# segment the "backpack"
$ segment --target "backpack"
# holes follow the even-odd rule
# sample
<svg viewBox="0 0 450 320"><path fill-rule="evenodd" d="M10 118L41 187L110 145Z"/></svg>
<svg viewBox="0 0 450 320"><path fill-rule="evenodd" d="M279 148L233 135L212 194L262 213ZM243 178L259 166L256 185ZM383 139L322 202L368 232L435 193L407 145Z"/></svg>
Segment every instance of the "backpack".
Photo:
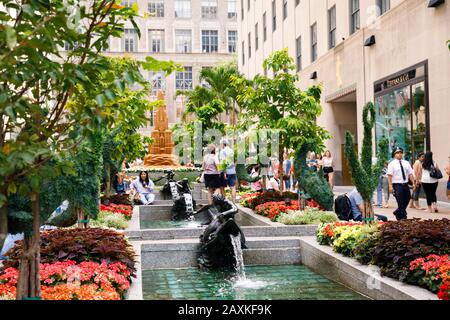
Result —
<svg viewBox="0 0 450 320"><path fill-rule="evenodd" d="M340 220L346 221L350 221L353 217L352 213L352 209L350 200L346 194L345 194L338 196L335 200L335 212Z"/></svg>

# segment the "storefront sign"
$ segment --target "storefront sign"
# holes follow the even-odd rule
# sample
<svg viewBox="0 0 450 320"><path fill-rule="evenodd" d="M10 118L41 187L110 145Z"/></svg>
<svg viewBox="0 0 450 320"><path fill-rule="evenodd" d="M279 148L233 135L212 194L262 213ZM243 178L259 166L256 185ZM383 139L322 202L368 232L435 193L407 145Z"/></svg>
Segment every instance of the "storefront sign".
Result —
<svg viewBox="0 0 450 320"><path fill-rule="evenodd" d="M416 78L416 69L410 71L395 77L387 80L375 86L375 92L383 91L384 90L389 89L396 86Z"/></svg>

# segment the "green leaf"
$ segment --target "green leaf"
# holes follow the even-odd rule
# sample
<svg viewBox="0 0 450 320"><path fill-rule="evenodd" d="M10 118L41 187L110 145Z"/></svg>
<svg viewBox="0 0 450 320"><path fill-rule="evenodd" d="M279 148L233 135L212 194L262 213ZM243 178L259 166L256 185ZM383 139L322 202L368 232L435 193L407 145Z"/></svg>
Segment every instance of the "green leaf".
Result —
<svg viewBox="0 0 450 320"><path fill-rule="evenodd" d="M17 42L17 40L16 31L10 26L6 26L5 29L5 38L7 46L11 49L12 49L16 46Z"/></svg>
<svg viewBox="0 0 450 320"><path fill-rule="evenodd" d="M103 107L105 102L105 96L102 94L98 94L95 99L97 103L100 107Z"/></svg>
<svg viewBox="0 0 450 320"><path fill-rule="evenodd" d="M123 81L118 79L119 80L115 80L114 83L118 89L118 90L123 91L125 90L125 85Z"/></svg>
<svg viewBox="0 0 450 320"><path fill-rule="evenodd" d="M116 97L115 93L110 89L106 89L104 93L106 97L110 100L114 100Z"/></svg>
<svg viewBox="0 0 450 320"><path fill-rule="evenodd" d="M9 184L7 190L7 194L10 195L15 194L17 191L17 187L14 182L13 182Z"/></svg>

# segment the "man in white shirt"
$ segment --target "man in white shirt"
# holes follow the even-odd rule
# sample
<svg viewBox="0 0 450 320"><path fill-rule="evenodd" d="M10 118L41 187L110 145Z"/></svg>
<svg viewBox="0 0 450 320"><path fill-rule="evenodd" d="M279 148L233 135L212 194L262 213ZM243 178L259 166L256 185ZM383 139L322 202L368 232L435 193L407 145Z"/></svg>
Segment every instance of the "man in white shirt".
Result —
<svg viewBox="0 0 450 320"><path fill-rule="evenodd" d="M394 211L394 215L396 216L397 220L407 219L407 214L406 209L411 199L411 195L408 183L409 180L413 182L413 188L416 189L416 183L412 168L409 162L402 159L403 157L403 148L397 147L393 149L394 159L389 163L387 171L389 188L389 192L393 194L397 200L398 206L397 210Z"/></svg>

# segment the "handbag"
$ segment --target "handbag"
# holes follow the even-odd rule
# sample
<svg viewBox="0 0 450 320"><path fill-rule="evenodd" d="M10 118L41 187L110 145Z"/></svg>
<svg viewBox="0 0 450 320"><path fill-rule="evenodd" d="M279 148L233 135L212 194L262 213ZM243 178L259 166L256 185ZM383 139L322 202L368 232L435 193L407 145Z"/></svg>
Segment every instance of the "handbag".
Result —
<svg viewBox="0 0 450 320"><path fill-rule="evenodd" d="M437 179L442 179L443 177L443 175L440 169L436 168L433 164L430 169L430 177Z"/></svg>

